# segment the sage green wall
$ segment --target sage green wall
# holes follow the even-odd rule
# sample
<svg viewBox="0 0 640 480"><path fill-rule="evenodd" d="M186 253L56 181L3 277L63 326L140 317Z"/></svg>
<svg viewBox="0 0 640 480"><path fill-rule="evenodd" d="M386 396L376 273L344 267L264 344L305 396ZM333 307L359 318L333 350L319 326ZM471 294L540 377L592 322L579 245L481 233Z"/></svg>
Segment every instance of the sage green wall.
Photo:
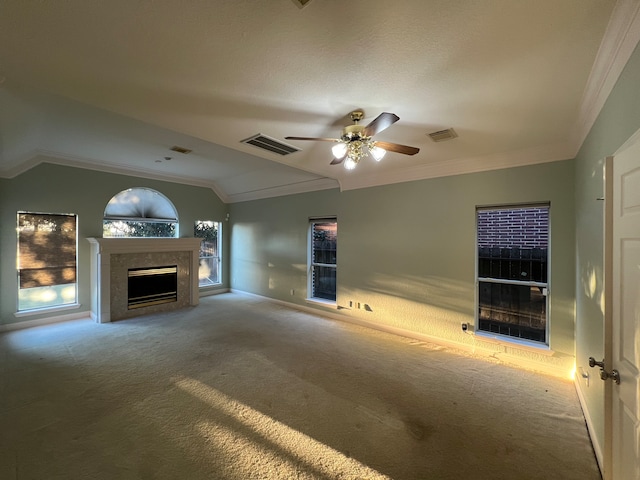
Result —
<svg viewBox="0 0 640 480"><path fill-rule="evenodd" d="M147 187L157 190L169 198L178 211L181 237L192 237L195 220L211 220L224 221L228 208L211 189L161 181L62 166L48 163L44 163L12 179L2 179L0 183L0 249L2 259L0 265L0 324L9 324L21 321L35 320L50 315L39 315L16 318L17 287L16 276L16 214L19 210L39 212L74 213L78 215L78 301L82 305L78 312L90 312L90 295L89 244L85 239L89 237L101 237L103 212L108 201L117 193L130 187ZM223 262L223 288L228 288L229 262ZM228 244L229 232L225 232L223 224L223 246Z"/></svg>
<svg viewBox="0 0 640 480"><path fill-rule="evenodd" d="M2 313L5 300L3 300L2 294L8 287L7 282L16 282L15 271L10 275L6 275L2 272L10 268L15 269L15 259L11 259L8 253L6 242L3 240L6 235L12 235L12 232L15 232L15 227L10 228L4 218L4 210L3 206L7 203L7 194L9 187L9 180L0 177L0 324L4 316Z"/></svg>
<svg viewBox="0 0 640 480"><path fill-rule="evenodd" d="M591 380L588 385L579 378L578 382L591 416L593 434L601 447L604 440L604 383L599 380L597 373L588 367L588 357L593 356L598 359L604 358L604 303L603 298L604 278L603 243L604 233L603 202L596 200L604 195L603 167L605 157L614 154L619 147L640 128L640 48L637 47L604 106L576 158L576 247L577 269L576 316L577 320L576 337L576 368L591 373Z"/></svg>
<svg viewBox="0 0 640 480"><path fill-rule="evenodd" d="M573 160L540 165L420 181L342 192L334 190L240 203L230 205L232 232L231 258L232 288L307 306L307 233L309 216L336 215L338 219L337 302L343 313L364 321L436 337L460 344L474 345L518 356L526 360L547 364L568 375L574 364L574 177ZM474 323L475 301L475 210L478 205L516 204L528 202L551 202L551 295L550 322L552 355L543 355L535 351L501 346L462 332L461 323ZM347 309L350 301L368 305L370 309Z"/></svg>

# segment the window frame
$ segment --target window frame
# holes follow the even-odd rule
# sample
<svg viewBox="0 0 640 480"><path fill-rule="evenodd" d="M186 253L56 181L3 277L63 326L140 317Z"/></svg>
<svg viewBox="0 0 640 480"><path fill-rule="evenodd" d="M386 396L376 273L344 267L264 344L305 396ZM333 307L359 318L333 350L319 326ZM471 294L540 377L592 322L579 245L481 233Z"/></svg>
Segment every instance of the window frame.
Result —
<svg viewBox="0 0 640 480"><path fill-rule="evenodd" d="M179 238L179 220L177 210L169 198L160 192L148 187L131 187L120 192L113 196L106 205L103 215L103 238ZM150 235L146 233L142 235L131 235L129 231L121 234L114 234L118 224L127 229L139 229L141 225L146 229L148 225L169 226L173 229L173 235ZM109 228L107 224L117 225Z"/></svg>
<svg viewBox="0 0 640 480"><path fill-rule="evenodd" d="M337 306L337 256L338 232L337 234L338 223L336 215L327 217L315 217L309 218L308 235L308 245L307 252L308 256L307 267L307 301L330 306ZM314 224L331 223L335 224L336 231L335 236L336 248L335 263L328 263L314 262ZM336 299L332 300L315 296L316 286L314 280L314 267L320 267L331 268L335 270L335 274L336 282L334 295Z"/></svg>
<svg viewBox="0 0 640 480"><path fill-rule="evenodd" d="M79 222L78 215L74 213L66 213L38 212L23 210L16 211L16 283L17 290L16 301L16 311L15 315L19 317L49 311L65 310L79 307L78 298L78 246L79 230L78 226ZM27 308L21 307L21 290L28 290L21 287L21 247L20 237L21 233L20 220L22 215L61 217L73 217L75 234L74 237L74 262L73 264L75 281L70 283L66 283L44 286L47 287L59 287L65 285L73 286L73 297L72 301L50 304L46 304Z"/></svg>
<svg viewBox="0 0 640 480"><path fill-rule="evenodd" d="M550 350L551 296L551 206L550 202L540 202L536 203L510 204L497 205L477 206L475 212L476 229L475 248L475 331L477 335L508 343L512 343L544 350ZM479 211L513 210L528 209L547 209L546 282L516 280L503 278L485 277L480 277L480 260L479 252L480 244ZM517 285L533 287L544 289L541 293L545 298L545 322L544 341L533 340L480 329L480 282L507 285Z"/></svg>
<svg viewBox="0 0 640 480"><path fill-rule="evenodd" d="M201 256L202 247L200 247L199 256L199 268L200 266L200 261L206 258L216 258L218 277L216 283L201 284L199 277L198 283L199 288L202 289L219 286L223 283L222 264L222 228L223 222L211 220L196 220L194 223L194 238L201 238L204 242L204 237L198 237L196 234L198 224L205 223L212 223L216 225L217 235L216 244L217 252L217 256Z"/></svg>

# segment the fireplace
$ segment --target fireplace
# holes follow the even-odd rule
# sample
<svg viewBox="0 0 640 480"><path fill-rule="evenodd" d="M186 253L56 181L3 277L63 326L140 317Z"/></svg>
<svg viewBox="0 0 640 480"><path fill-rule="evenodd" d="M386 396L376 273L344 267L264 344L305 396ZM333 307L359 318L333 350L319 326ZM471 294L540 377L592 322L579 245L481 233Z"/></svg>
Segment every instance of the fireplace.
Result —
<svg viewBox="0 0 640 480"><path fill-rule="evenodd" d="M97 322L101 323L124 319L146 314L163 312L197 305L199 301L198 274L200 238L87 238L91 245L91 306L92 316Z"/></svg>
<svg viewBox="0 0 640 480"><path fill-rule="evenodd" d="M135 309L177 301L177 265L165 266L145 268L134 268L128 269L128 310Z"/></svg>

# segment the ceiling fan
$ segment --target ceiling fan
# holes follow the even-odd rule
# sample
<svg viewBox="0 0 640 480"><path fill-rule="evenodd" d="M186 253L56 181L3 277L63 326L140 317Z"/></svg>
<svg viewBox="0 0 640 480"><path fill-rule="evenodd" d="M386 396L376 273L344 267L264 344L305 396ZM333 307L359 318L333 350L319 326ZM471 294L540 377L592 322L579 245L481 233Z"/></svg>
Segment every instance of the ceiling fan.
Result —
<svg viewBox="0 0 640 480"><path fill-rule="evenodd" d="M387 151L409 155L414 155L419 152L418 148L402 145L395 143L371 140L373 136L387 128L399 120L398 116L392 113L384 112L377 117L366 126L358 125L365 114L361 111L352 111L350 116L354 124L345 127L340 138L304 137L289 136L284 138L291 140L304 140L337 142L332 149L334 157L330 165L344 163L345 168L354 169L360 160L369 154L377 161L381 160Z"/></svg>

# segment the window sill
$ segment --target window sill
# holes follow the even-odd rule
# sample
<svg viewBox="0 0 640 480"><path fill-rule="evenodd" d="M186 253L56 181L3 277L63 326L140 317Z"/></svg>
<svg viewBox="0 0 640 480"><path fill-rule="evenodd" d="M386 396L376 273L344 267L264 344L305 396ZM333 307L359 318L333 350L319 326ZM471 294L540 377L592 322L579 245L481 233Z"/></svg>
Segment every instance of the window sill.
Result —
<svg viewBox="0 0 640 480"><path fill-rule="evenodd" d="M35 309L20 311L14 313L14 316L18 318L23 318L25 317L58 312L62 311L73 310L80 308L82 304L76 303L71 304L67 304L58 306L46 307Z"/></svg>
<svg viewBox="0 0 640 480"><path fill-rule="evenodd" d="M305 301L308 303L330 308L337 309L337 302L333 301L316 298L307 298Z"/></svg>
<svg viewBox="0 0 640 480"><path fill-rule="evenodd" d="M489 332L479 331L475 330L474 334L479 340L508 346L551 356L554 354L549 345L531 341L524 340L513 337L493 334Z"/></svg>

